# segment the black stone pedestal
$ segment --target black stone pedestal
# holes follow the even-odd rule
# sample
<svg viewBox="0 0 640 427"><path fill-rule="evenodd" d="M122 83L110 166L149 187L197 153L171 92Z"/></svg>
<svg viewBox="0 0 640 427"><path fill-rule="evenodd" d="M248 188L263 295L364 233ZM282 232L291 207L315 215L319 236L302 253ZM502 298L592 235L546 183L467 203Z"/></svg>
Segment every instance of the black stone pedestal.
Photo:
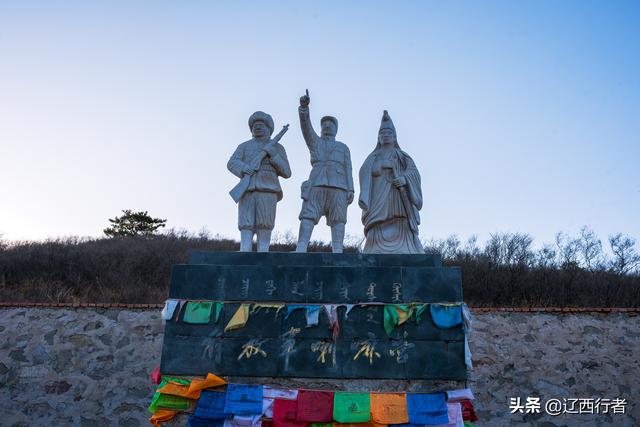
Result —
<svg viewBox="0 0 640 427"><path fill-rule="evenodd" d="M169 297L174 299L223 301L224 305L218 322L204 325L183 323L182 312L166 323L161 366L162 374L189 375L204 375L208 372L229 376L264 377L461 380L467 379L464 357L464 334L461 325L444 330L435 326L427 310L418 324L413 319L397 327L390 336L384 330L383 319L384 304L462 302L460 269L453 267L442 267L440 257L433 255L382 255L307 253L284 253L192 252L188 264L173 266ZM287 308L254 308L245 327L224 333L225 326L242 303L263 304L309 305L338 304L339 336L333 341L330 319L322 308L317 326L306 328L305 309L295 310L285 320ZM346 317L346 311L350 304L356 304Z"/></svg>

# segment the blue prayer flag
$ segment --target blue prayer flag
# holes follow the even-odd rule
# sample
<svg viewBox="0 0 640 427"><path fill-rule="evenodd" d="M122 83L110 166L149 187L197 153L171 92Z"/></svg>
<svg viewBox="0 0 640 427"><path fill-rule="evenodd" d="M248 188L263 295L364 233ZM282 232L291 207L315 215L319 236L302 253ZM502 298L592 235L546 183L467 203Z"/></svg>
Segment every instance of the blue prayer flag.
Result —
<svg viewBox="0 0 640 427"><path fill-rule="evenodd" d="M230 384L227 386L226 399L224 407L224 412L236 415L262 415L263 386L248 385Z"/></svg>
<svg viewBox="0 0 640 427"><path fill-rule="evenodd" d="M447 424L449 421L445 393L424 394L422 393L407 393L407 405L409 420L410 424Z"/></svg>
<svg viewBox="0 0 640 427"><path fill-rule="evenodd" d="M231 417L231 413L225 413L226 392L222 392L203 390L198 401L194 414L194 415L198 420L194 421L195 422L199 420L224 420L226 418Z"/></svg>
<svg viewBox="0 0 640 427"><path fill-rule="evenodd" d="M292 312L298 309L304 309L308 308L308 306L302 305L286 305L287 311L285 315L285 320L288 319Z"/></svg>
<svg viewBox="0 0 640 427"><path fill-rule="evenodd" d="M194 415L189 415L187 427L223 427L225 420L223 419L205 419L197 417Z"/></svg>
<svg viewBox="0 0 640 427"><path fill-rule="evenodd" d="M461 306L457 305L430 304L430 312L434 323L437 327L445 329L453 327L463 323Z"/></svg>

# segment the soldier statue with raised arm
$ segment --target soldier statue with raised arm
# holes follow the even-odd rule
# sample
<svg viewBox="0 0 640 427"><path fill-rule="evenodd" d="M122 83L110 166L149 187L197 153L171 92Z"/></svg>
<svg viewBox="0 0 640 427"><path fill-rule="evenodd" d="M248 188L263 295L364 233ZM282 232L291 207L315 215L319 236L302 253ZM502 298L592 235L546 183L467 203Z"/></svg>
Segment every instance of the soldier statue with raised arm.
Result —
<svg viewBox="0 0 640 427"><path fill-rule="evenodd" d="M277 202L281 200L283 195L278 177L288 178L292 175L284 147L278 142L288 129L288 125L284 126L280 133L271 140L271 135L274 130L274 123L271 116L259 110L251 115L248 122L253 138L239 145L228 162L227 167L235 175L242 179L229 193L238 204L238 227L241 233L240 252L252 252L253 235L257 235L257 251L262 252L268 252L273 228L274 228Z"/></svg>
<svg viewBox="0 0 640 427"><path fill-rule="evenodd" d="M296 252L306 252L314 227L323 215L326 219L326 223L331 229L331 244L333 253L341 253L343 249L343 243L347 218L347 208L354 198L354 192L350 154L348 147L335 139L338 126L337 118L330 116L326 116L321 119L321 136L317 135L312 126L309 111L310 98L307 90L306 94L300 98L299 114L302 133L309 150L312 169L308 180L302 184L302 208L299 216L300 226Z"/></svg>

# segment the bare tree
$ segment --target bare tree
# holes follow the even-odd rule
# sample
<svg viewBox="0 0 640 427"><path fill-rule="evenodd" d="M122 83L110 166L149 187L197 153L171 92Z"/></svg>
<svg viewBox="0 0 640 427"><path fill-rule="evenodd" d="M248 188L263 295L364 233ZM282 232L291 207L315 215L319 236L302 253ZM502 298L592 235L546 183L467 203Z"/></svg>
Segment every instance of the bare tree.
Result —
<svg viewBox="0 0 640 427"><path fill-rule="evenodd" d="M485 245L485 254L488 258L493 264L499 265L504 263L504 253L503 234L495 233L496 234L491 234Z"/></svg>
<svg viewBox="0 0 640 427"><path fill-rule="evenodd" d="M533 255L531 251L531 246L533 242L533 237L526 233L513 233L509 235L508 246L509 263L513 265L530 265L533 259Z"/></svg>
<svg viewBox="0 0 640 427"><path fill-rule="evenodd" d="M472 258L476 258L480 255L481 251L478 245L478 237L476 234L472 234L467 240L462 250L465 257Z"/></svg>
<svg viewBox="0 0 640 427"><path fill-rule="evenodd" d="M611 249L614 255L614 259L611 262L611 267L617 274L626 274L632 271L640 265L640 254L636 251L635 246L636 241L632 237L619 233L614 235L609 235L609 241Z"/></svg>
<svg viewBox="0 0 640 427"><path fill-rule="evenodd" d="M560 260L561 265L564 267L578 266L579 243L578 239L571 238L569 235L562 232L556 233L556 245L558 249L558 253Z"/></svg>
<svg viewBox="0 0 640 427"><path fill-rule="evenodd" d="M586 225L581 228L579 237L577 240L577 248L583 265L588 271L593 271L601 266L603 259L601 240L597 236L594 231L589 228Z"/></svg>
<svg viewBox="0 0 640 427"><path fill-rule="evenodd" d="M206 241L211 239L211 234L207 227L205 226L203 226L197 233L197 238L201 240Z"/></svg>
<svg viewBox="0 0 640 427"><path fill-rule="evenodd" d="M431 239L424 245L426 253L439 253L444 260L452 260L456 258L460 253L460 240L457 235L453 234L445 239Z"/></svg>
<svg viewBox="0 0 640 427"><path fill-rule="evenodd" d="M491 235L485 247L485 253L491 261L498 265L529 265L533 259L533 255L531 251L531 245L533 242L533 237L526 233L495 233Z"/></svg>
<svg viewBox="0 0 640 427"><path fill-rule="evenodd" d="M552 245L544 244L544 246L537 252L536 257L536 263L538 267L545 268L553 268L557 267L557 252Z"/></svg>

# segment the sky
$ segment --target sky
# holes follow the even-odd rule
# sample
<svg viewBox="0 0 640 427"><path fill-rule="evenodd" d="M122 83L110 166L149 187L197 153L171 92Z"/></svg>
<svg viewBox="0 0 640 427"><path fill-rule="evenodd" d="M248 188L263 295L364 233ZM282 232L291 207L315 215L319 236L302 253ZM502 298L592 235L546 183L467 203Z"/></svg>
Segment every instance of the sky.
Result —
<svg viewBox="0 0 640 427"><path fill-rule="evenodd" d="M9 240L70 236L97 236L122 209L145 210L155 217L166 218L168 227L238 238L236 205L227 192L239 181L225 167L237 144L252 138L246 120L257 109L273 115L277 132L287 122L291 127L282 140L292 168L292 178L281 181L285 198L278 204L276 231L298 233L301 185L310 172L309 154L300 131L297 109L300 96L309 88L311 117L317 130L322 115L335 115L339 121L338 139L350 146L357 189L357 170L375 146L381 115L387 108L395 124L401 148L411 155L421 172L424 201L420 234L423 239L477 235L482 239L495 232L527 232L539 242L551 242L558 231L575 233L586 224L603 238L618 231L640 238L640 2L630 1L397 1L304 2L192 1L0 1L0 235ZM358 205L349 207L346 230L351 239L363 237ZM322 219L312 238L329 240L330 232Z"/></svg>

